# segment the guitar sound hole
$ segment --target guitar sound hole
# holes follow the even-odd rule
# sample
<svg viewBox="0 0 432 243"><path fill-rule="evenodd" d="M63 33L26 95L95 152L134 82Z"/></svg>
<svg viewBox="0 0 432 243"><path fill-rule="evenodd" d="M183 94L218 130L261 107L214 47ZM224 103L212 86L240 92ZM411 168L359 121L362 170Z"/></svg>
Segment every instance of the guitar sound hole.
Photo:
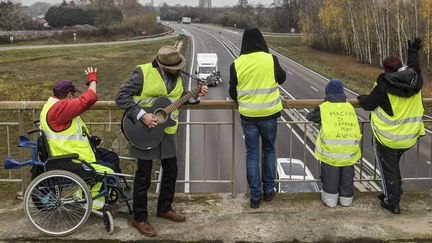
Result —
<svg viewBox="0 0 432 243"><path fill-rule="evenodd" d="M166 112L165 112L162 110L157 110L154 114L156 118L158 121L158 123L163 123L167 120L167 116Z"/></svg>

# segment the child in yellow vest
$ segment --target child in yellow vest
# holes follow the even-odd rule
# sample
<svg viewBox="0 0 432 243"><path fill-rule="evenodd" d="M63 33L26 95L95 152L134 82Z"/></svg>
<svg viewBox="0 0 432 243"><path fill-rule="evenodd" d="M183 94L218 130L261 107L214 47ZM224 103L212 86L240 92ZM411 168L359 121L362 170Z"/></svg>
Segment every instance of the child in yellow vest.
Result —
<svg viewBox="0 0 432 243"><path fill-rule="evenodd" d="M315 155L321 163L321 170L322 190L321 199L326 206L335 207L339 203L343 206L351 206L354 196L354 165L361 157L361 152L360 147L361 137L360 128L354 108L351 104L346 101L343 83L339 80L331 80L327 85L325 89L326 96L325 102L305 117L309 120L321 124L320 132L317 138L315 150Z"/></svg>

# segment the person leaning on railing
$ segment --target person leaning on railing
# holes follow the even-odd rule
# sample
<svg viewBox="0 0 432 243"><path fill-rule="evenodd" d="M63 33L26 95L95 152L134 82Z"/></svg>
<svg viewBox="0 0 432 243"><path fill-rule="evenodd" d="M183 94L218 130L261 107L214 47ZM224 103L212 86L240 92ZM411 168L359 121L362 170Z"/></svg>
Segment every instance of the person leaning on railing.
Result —
<svg viewBox="0 0 432 243"><path fill-rule="evenodd" d="M282 84L286 78L286 73L280 66L277 57L270 54L264 38L258 28L244 30L240 55L233 63L230 68L230 82L229 93L232 99L238 102L241 119L241 123L244 133L245 138L247 178L250 191L250 208L258 208L264 191L264 201L272 201L275 195L275 189L276 153L274 145L277 131L277 120L282 109L278 84ZM260 136L262 143L262 177L260 176L259 155L259 144Z"/></svg>
<svg viewBox="0 0 432 243"><path fill-rule="evenodd" d="M343 83L339 80L330 80L325 89L325 102L305 116L309 120L321 124L320 132L316 140L315 155L321 163L321 176L322 186L321 199L323 203L329 207L336 207L338 202L343 206L351 206L354 196L354 165L361 157L360 141L362 137L359 124L354 107L346 100Z"/></svg>
<svg viewBox="0 0 432 243"><path fill-rule="evenodd" d="M371 110L371 127L374 134L373 145L376 158L380 168L383 188L383 193L378 196L381 201L381 206L394 214L400 214L400 200L402 193L402 185L399 162L404 152L415 145L420 137L425 135L424 125L422 121L424 110L422 102L422 95L421 90L423 82L419 65L419 56L418 52L422 47L420 38L416 38L412 43L408 41L408 57L407 66L404 66L400 58L396 56L392 56L386 57L383 61L384 73L379 75L373 89L369 95L362 95L358 96L360 106L367 110Z"/></svg>

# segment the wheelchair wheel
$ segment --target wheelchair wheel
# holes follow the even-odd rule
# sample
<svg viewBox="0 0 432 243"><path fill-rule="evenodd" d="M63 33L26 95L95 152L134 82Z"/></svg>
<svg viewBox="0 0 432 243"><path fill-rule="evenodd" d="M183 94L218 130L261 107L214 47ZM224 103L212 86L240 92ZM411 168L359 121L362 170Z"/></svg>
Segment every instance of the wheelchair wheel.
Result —
<svg viewBox="0 0 432 243"><path fill-rule="evenodd" d="M106 230L108 234L112 234L114 231L114 222L112 214L110 211L105 211L103 214L103 220L105 227Z"/></svg>
<svg viewBox="0 0 432 243"><path fill-rule="evenodd" d="M64 236L72 233L85 223L90 215L92 208L92 198L89 190L85 182L78 176L70 172L61 170L54 170L42 174L35 178L28 187L24 196L24 211L27 218L35 228L47 235L52 236Z"/></svg>

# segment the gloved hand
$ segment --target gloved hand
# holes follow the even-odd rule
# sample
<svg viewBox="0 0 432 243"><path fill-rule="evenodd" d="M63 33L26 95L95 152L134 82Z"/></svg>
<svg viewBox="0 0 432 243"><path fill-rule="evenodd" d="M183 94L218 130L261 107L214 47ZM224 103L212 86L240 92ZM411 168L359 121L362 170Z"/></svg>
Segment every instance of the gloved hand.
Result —
<svg viewBox="0 0 432 243"><path fill-rule="evenodd" d="M99 148L102 144L103 140L102 142L102 139L97 136L91 136L89 140L90 140L90 142L95 148Z"/></svg>
<svg viewBox="0 0 432 243"><path fill-rule="evenodd" d="M419 51L422 47L422 43L421 45L422 40L418 37L417 37L411 42L412 41L408 40L408 50L411 51Z"/></svg>
<svg viewBox="0 0 432 243"><path fill-rule="evenodd" d="M88 67L85 71L85 72L87 76L86 85L89 86L92 81L98 82L97 81L97 68L95 68L94 71L92 67Z"/></svg>

